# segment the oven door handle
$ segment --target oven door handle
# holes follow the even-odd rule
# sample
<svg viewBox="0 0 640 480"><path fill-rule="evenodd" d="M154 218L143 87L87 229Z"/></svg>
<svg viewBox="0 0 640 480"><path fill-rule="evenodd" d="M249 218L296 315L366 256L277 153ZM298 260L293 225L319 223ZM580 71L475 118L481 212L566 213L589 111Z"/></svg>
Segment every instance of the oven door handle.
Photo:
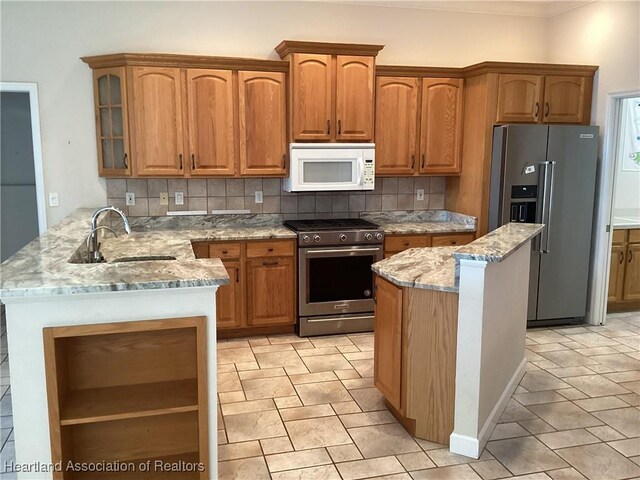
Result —
<svg viewBox="0 0 640 480"><path fill-rule="evenodd" d="M377 248L352 248L330 249L317 249L307 250L302 254L308 256L330 254L358 253L366 254L367 253L377 253L381 252L382 248L381 247Z"/></svg>

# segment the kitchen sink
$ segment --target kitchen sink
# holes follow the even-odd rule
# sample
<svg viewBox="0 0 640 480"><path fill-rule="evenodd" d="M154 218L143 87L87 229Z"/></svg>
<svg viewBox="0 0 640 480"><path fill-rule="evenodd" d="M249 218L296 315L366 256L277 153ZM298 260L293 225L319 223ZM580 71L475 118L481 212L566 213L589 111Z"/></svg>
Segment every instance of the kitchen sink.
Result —
<svg viewBox="0 0 640 480"><path fill-rule="evenodd" d="M109 261L109 263L134 262L145 261L167 261L176 260L176 257L167 255L150 255L146 256L140 256L120 257L113 260Z"/></svg>

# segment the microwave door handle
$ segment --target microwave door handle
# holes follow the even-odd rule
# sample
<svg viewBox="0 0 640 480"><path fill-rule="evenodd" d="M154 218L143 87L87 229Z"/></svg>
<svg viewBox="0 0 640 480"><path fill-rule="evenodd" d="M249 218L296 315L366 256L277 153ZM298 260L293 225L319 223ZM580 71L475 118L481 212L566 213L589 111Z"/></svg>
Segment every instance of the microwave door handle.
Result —
<svg viewBox="0 0 640 480"><path fill-rule="evenodd" d="M363 185L363 181L364 161L364 157L358 157L357 162L357 172L358 186L362 186Z"/></svg>

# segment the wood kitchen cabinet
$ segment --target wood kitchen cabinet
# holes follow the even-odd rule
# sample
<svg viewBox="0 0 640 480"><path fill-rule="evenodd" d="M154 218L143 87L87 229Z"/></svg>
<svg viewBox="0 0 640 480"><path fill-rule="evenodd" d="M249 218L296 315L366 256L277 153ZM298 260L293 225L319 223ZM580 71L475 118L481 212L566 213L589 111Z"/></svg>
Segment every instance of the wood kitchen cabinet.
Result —
<svg viewBox="0 0 640 480"><path fill-rule="evenodd" d="M462 233L426 234L399 235L393 234L389 234L385 235L384 244L384 256L385 258L411 248L458 246L464 245L472 242L475 238L474 232L464 232Z"/></svg>
<svg viewBox="0 0 640 480"><path fill-rule="evenodd" d="M496 114L496 123L553 123L588 124L589 120L591 104L592 78L584 76L512 74L500 74L498 80L498 100Z"/></svg>
<svg viewBox="0 0 640 480"><path fill-rule="evenodd" d="M613 234L608 292L608 311L611 312L640 309L640 229L615 229Z"/></svg>
<svg viewBox="0 0 640 480"><path fill-rule="evenodd" d="M441 444L448 444L454 423L458 293L422 289L400 288L376 275L374 350L374 383L383 395L390 410L411 435Z"/></svg>
<svg viewBox="0 0 640 480"><path fill-rule="evenodd" d="M381 176L406 175L456 175L460 170L462 130L463 78L400 76L405 73L394 67L379 67L376 90L376 174ZM387 76L379 75L389 69L398 76ZM416 67L407 70L407 74L418 73ZM421 73L427 74L428 68Z"/></svg>
<svg viewBox="0 0 640 480"><path fill-rule="evenodd" d="M279 240L224 242L193 242L193 248L196 258L220 258L230 277L230 283L218 288L216 307L218 336L221 338L256 334L293 332L296 319L295 303L296 267L296 249L295 240Z"/></svg>
<svg viewBox="0 0 640 480"><path fill-rule="evenodd" d="M291 82L290 101L291 99L290 122L291 137L292 141L372 141L374 134L374 79L375 57L384 46L372 45L340 44L310 42L284 41L275 48L281 58L290 62Z"/></svg>
<svg viewBox="0 0 640 480"><path fill-rule="evenodd" d="M160 460L164 462L199 462L205 467L202 472L182 472L181 479L210 479L209 468L206 327L205 316L88 325L51 327L43 329L51 454L51 462L65 465L69 463L134 462L138 465L149 460ZM113 473L82 473L63 470L52 473L55 480L83 478L115 478ZM137 479L149 478L148 472L126 472L126 478Z"/></svg>
<svg viewBox="0 0 640 480"><path fill-rule="evenodd" d="M177 177L218 176L283 176L287 174L286 155L286 90L287 62L275 61L160 54L116 54L82 58L94 69L94 89L98 137L100 175L107 176ZM120 87L121 95L110 98L103 93L116 91ZM116 121L121 111L124 121Z"/></svg>

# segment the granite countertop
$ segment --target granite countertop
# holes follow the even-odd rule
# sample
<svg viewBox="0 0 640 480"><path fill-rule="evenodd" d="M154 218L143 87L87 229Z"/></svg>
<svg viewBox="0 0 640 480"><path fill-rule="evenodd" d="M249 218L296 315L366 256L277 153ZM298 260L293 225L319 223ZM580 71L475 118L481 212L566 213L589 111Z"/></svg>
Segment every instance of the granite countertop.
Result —
<svg viewBox="0 0 640 480"><path fill-rule="evenodd" d="M0 266L0 298L11 297L105 292L148 289L179 288L228 284L229 277L220 259L196 259L191 247L191 241L264 239L275 238L296 238L295 233L283 227L279 215L252 215L213 217L198 216L190 217L158 217L130 218L133 233L113 238L109 233L101 239L101 249L108 263L97 264L69 263L72 258L77 258L89 231L89 221L95 209L79 209L29 244ZM174 256L177 260L144 261L109 263L117 258L148 255L163 255ZM119 233L124 233L120 220L112 224Z"/></svg>
<svg viewBox="0 0 640 480"><path fill-rule="evenodd" d="M430 210L426 211L400 211L390 212L368 213L361 214L361 218L371 221L379 225L386 234L418 234L441 233L472 232L476 232L476 217L469 216L444 210Z"/></svg>
<svg viewBox="0 0 640 480"><path fill-rule="evenodd" d="M406 250L374 264L371 269L382 277L399 286L453 292L459 292L459 263L461 259L491 262L501 262L522 245L540 233L545 226L538 224L532 224L509 223L466 245L457 247L417 248Z"/></svg>

